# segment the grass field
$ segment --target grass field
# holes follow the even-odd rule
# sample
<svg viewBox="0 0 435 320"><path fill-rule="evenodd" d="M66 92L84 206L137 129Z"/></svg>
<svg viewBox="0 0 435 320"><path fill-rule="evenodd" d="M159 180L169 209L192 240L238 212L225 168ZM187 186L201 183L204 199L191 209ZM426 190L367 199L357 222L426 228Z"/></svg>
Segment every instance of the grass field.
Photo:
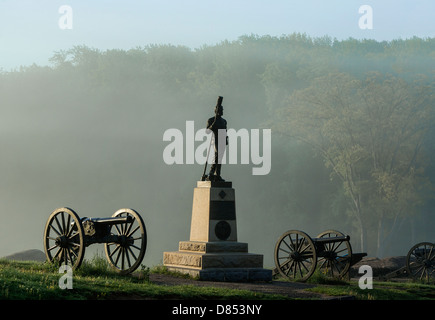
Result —
<svg viewBox="0 0 435 320"><path fill-rule="evenodd" d="M65 274L60 274L58 266L45 263L0 260L0 299L23 300L84 300L97 299L102 300L123 298L130 299L146 299L163 300L167 299L200 300L278 300L291 299L284 296L251 292L253 291L210 287L199 287L191 285L164 286L151 283L148 275L153 272L165 272L163 267L149 269L143 266L136 276L121 276L111 270L105 259L94 257L91 261L85 260L80 269L74 271L72 290L61 289L59 285L60 279ZM431 285L419 283L374 282L373 289L360 290L356 281L344 281L332 282L320 277L313 277L310 282L318 285L307 290L332 296L353 296L359 300L435 300L435 285Z"/></svg>
<svg viewBox="0 0 435 320"><path fill-rule="evenodd" d="M59 285L60 279L64 274L60 274L58 266L46 263L0 260L0 299L23 300L47 300L56 299L63 300L116 299L120 298L135 299L225 299L237 300L244 299L284 299L284 297L276 295L269 295L243 290L230 290L222 288L198 287L189 285L171 286L164 286L151 283L149 279L149 272L162 272L161 268L155 268L151 270L143 267L138 276L122 276L111 270L104 259L96 258L90 261L84 261L81 267L74 272L72 290L61 289Z"/></svg>

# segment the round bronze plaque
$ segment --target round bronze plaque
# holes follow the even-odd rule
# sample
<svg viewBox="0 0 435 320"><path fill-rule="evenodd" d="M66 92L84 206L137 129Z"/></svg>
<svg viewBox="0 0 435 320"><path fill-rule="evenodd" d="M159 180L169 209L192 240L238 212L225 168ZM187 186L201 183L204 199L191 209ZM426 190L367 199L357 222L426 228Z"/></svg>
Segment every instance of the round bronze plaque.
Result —
<svg viewBox="0 0 435 320"><path fill-rule="evenodd" d="M220 221L216 224L215 229L215 234L219 240L227 240L231 233L231 228L230 224L226 221Z"/></svg>

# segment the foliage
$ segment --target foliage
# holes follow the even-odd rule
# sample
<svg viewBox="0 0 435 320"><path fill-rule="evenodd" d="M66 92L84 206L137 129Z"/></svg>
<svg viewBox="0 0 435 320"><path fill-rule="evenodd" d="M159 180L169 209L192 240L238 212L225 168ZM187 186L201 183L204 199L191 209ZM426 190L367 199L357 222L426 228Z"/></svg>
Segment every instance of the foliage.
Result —
<svg viewBox="0 0 435 320"><path fill-rule="evenodd" d="M422 156L422 146L426 133L434 124L431 93L433 89L433 82L413 84L396 77L376 73L370 74L363 80L359 80L346 74L338 73L315 79L309 88L295 91L288 101L288 106L280 110L275 127L279 131L297 138L313 147L323 159L327 167L342 181L345 194L348 198L352 213L360 228L362 249L365 250L365 235L372 222L377 221L380 226L378 232L379 246L386 218L396 220L404 215L414 213L416 207L424 201L420 189L429 181L424 175L424 169L430 164Z"/></svg>
<svg viewBox="0 0 435 320"><path fill-rule="evenodd" d="M3 114L0 124L3 135L3 154L0 165L4 173L2 190L15 190L31 204L40 199L59 197L59 180L70 181L66 187L78 186L74 198L89 197L97 190L105 196L137 191L137 197L150 196L145 201L159 203L149 211L173 212L177 205L163 194L155 195L142 181L165 181L162 171L175 181L183 180L185 172L168 174L168 168L161 169L161 136L164 129L178 127L188 119L203 121L204 113L211 111L217 95L224 95L231 106L230 115L232 128L273 127L272 170L268 177L247 177L240 173L240 183L247 186L244 196L253 200L243 208L265 229L263 243L273 242L280 233L283 226L317 232L333 227L351 233L363 236L360 244L373 254L381 246L417 238L413 230L421 230L421 238L433 235L433 202L424 197L433 194L427 182L435 182L435 164L428 161L435 153L433 139L435 128L425 128L433 124L433 90L435 38L382 41L349 39L340 41L329 37L313 38L305 34L291 34L278 37L250 35L193 50L182 46L152 45L124 50L103 50L82 46L54 52L50 66L27 66L0 73L0 90ZM317 153L300 144L294 136L278 135L299 129L298 137L315 145ZM24 193L20 177L24 174L27 181L37 181L37 187ZM121 188L120 180L129 182L129 188ZM143 173L128 171L143 167L147 166ZM329 181L329 169L337 175ZM293 116L283 118L282 109ZM423 129L430 132L423 138ZM60 195L72 194L69 189Z"/></svg>

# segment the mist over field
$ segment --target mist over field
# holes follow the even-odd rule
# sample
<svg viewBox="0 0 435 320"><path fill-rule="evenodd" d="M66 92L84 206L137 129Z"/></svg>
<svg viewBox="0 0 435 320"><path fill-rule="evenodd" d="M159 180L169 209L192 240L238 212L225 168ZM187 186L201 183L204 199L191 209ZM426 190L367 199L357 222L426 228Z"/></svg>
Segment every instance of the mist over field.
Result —
<svg viewBox="0 0 435 320"><path fill-rule="evenodd" d="M193 191L205 168L200 163L167 165L163 158L163 150L168 144L162 137L167 129L176 128L185 133L187 121L194 121L196 131L205 126L207 118L213 117L217 96L223 96L224 116L230 129L272 129L271 170L268 175L252 175L253 164L223 164L222 177L232 182L235 189L238 241L249 243L249 252L264 254L266 267L272 267L275 242L287 229L303 230L313 237L325 230L334 229L350 235L353 251L380 257L403 255L418 241L433 241L435 221L433 191L435 179L434 108L435 40L416 37L406 40L381 41L352 39L340 41L327 37L313 38L303 34L291 34L286 36L242 36L237 39L195 49L174 45L152 45L126 50L117 49L101 50L86 46L77 46L53 53L49 66L31 65L0 73L0 144L1 148L0 167L0 256L27 249L41 249L44 227L50 213L56 208L66 206L75 210L80 217L107 217L123 207L136 209L144 219L148 235L148 247L143 263L148 266L161 264L164 251L178 250L178 241L189 240ZM96 250L103 250L103 244L88 247L86 257ZM376 168L372 167L373 154L379 155ZM382 112L389 106L394 106L387 115ZM374 130L386 124L381 133Z"/></svg>

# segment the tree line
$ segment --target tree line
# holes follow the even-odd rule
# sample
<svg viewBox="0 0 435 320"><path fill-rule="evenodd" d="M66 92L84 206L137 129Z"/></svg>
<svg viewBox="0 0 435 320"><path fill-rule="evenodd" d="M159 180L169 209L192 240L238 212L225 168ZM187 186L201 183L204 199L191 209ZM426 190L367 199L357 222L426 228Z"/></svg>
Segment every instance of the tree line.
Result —
<svg viewBox="0 0 435 320"><path fill-rule="evenodd" d="M435 178L434 115L435 39L414 38L402 40L382 41L350 39L339 41L330 37L313 38L303 34L291 34L278 37L247 35L233 41L227 41L194 49L182 46L164 45L148 45L127 50L115 49L104 51L84 45L53 53L48 66L32 65L1 73L0 86L4 109L11 113L17 110L25 117L30 115L36 121L46 122L47 117L70 115L80 123L83 115L111 113L123 118L127 109L131 117L143 117L144 124L163 131L178 121L184 124L185 118L204 117L204 106L212 106L212 101L220 94L229 102L230 124L234 127L255 128L263 126L273 128L272 171L265 181L279 181L279 188L258 190L258 208L280 221L286 217L304 224L318 224L337 223L356 233L361 250L382 256L401 238L414 239L419 232L428 237L433 235L433 185ZM414 229L408 221L419 221Z"/></svg>

